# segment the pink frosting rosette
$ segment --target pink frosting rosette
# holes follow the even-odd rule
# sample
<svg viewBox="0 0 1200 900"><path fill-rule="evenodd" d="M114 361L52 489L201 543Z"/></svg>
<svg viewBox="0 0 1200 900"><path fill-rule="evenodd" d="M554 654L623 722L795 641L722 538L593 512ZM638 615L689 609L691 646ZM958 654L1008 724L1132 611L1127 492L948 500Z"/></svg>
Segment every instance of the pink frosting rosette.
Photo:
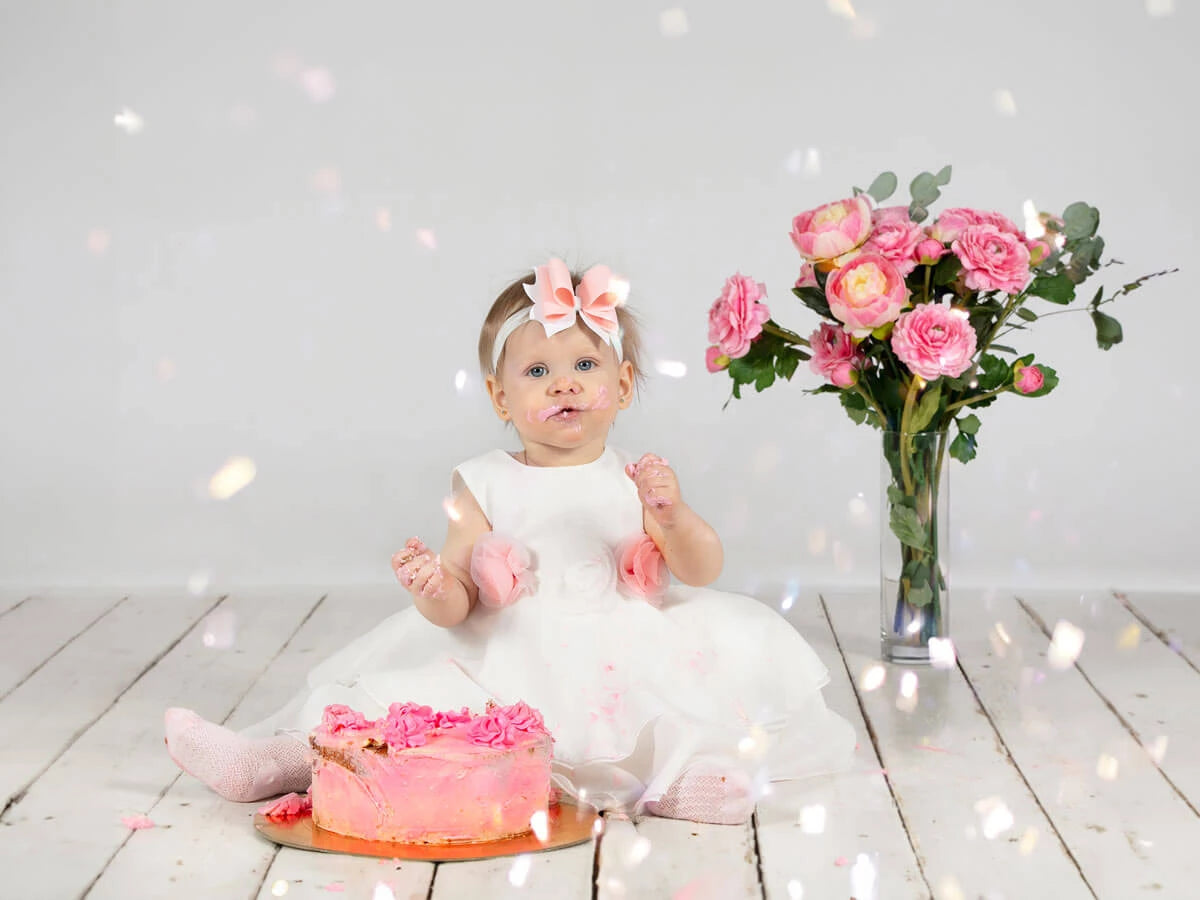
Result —
<svg viewBox="0 0 1200 900"><path fill-rule="evenodd" d="M878 253L862 253L834 271L826 282L826 295L832 315L841 322L853 336L863 338L881 326L895 321L909 296L909 291L902 275L894 263Z"/></svg>
<svg viewBox="0 0 1200 900"><path fill-rule="evenodd" d="M809 362L810 371L822 376L837 387L845 388L853 386L858 381L858 373L866 363L866 357L845 329L829 323L823 323L809 337L812 356Z"/></svg>
<svg viewBox="0 0 1200 900"><path fill-rule="evenodd" d="M468 708L464 706L458 711L451 710L437 711L434 715L434 727L439 728L448 728L458 724L466 723L471 721L472 716Z"/></svg>
<svg viewBox="0 0 1200 900"><path fill-rule="evenodd" d="M871 208L868 199L861 194L854 197L829 203L801 213L793 218L791 236L794 246L805 259L815 261L836 260L859 247L867 238L872 229Z"/></svg>
<svg viewBox="0 0 1200 900"><path fill-rule="evenodd" d="M660 550L648 534L643 533L624 542L618 551L618 573L619 583L626 592L646 600L655 607L661 606L661 599L670 584L670 572Z"/></svg>
<svg viewBox="0 0 1200 900"><path fill-rule="evenodd" d="M390 749L400 749L426 745L427 739L426 734L436 726L436 719L431 707L410 702L405 704L394 703L389 706L388 714L380 724L383 737Z"/></svg>
<svg viewBox="0 0 1200 900"><path fill-rule="evenodd" d="M914 251L926 236L924 229L910 218L907 206L893 206L879 209L872 214L873 229L868 239L862 246L863 253L876 252L895 264L901 275L907 276L915 269L918 261Z"/></svg>
<svg viewBox="0 0 1200 900"><path fill-rule="evenodd" d="M480 716L473 721L468 730L468 738L472 743L501 748L512 747L516 741L517 730L509 719L497 710Z"/></svg>
<svg viewBox="0 0 1200 900"><path fill-rule="evenodd" d="M486 606L494 608L503 608L511 605L534 590L534 579L531 569L532 558L529 550L516 541L490 531L476 540L472 553L470 567L470 576L478 588L480 601Z"/></svg>
<svg viewBox="0 0 1200 900"><path fill-rule="evenodd" d="M969 368L977 345L977 337L965 310L932 303L920 305L900 316L890 337L892 347L897 357L912 371L928 382L942 376L957 377Z"/></svg>
<svg viewBox="0 0 1200 900"><path fill-rule="evenodd" d="M761 301L766 295L765 285L739 273L726 279L721 295L710 307L708 339L715 343L722 355L735 359L745 356L749 351L752 341L761 334L763 324L770 316L769 308Z"/></svg>
<svg viewBox="0 0 1200 900"><path fill-rule="evenodd" d="M967 287L973 290L997 290L1010 294L1020 293L1030 278L1031 252L1022 236L1004 231L992 224L981 224L966 227L952 244L952 250L962 263Z"/></svg>
<svg viewBox="0 0 1200 900"><path fill-rule="evenodd" d="M494 713L505 718L512 727L519 731L527 733L545 733L546 729L542 715L523 701L517 701L516 703L506 706L497 708Z"/></svg>
<svg viewBox="0 0 1200 900"><path fill-rule="evenodd" d="M365 730L373 726L373 722L367 720L363 714L347 706L339 704L332 704L326 706L323 712L321 723L329 735L335 735L345 731Z"/></svg>

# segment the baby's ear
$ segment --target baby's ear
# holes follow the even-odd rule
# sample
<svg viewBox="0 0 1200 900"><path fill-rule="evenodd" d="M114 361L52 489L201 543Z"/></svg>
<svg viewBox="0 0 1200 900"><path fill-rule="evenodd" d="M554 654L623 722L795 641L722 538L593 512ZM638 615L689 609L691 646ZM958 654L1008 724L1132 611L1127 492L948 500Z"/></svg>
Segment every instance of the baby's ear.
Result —
<svg viewBox="0 0 1200 900"><path fill-rule="evenodd" d="M628 360L623 360L619 367L618 396L618 405L620 409L627 409L632 403L635 378L632 363Z"/></svg>
<svg viewBox="0 0 1200 900"><path fill-rule="evenodd" d="M506 396L502 385L495 374L489 374L485 380L485 385L494 409L499 418L505 421L511 421L511 415L506 406Z"/></svg>

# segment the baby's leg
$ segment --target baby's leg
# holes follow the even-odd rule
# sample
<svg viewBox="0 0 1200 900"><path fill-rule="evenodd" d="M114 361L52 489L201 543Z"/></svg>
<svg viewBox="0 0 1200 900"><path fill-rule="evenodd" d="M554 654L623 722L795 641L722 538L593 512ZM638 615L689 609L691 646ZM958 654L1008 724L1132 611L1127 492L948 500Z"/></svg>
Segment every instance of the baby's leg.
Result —
<svg viewBox="0 0 1200 900"><path fill-rule="evenodd" d="M644 807L648 813L662 817L717 824L742 824L748 821L755 808L753 786L750 777L742 771L707 762L697 762L690 766L676 779L659 799L647 802Z"/></svg>
<svg viewBox="0 0 1200 900"><path fill-rule="evenodd" d="M258 800L289 792L307 790L311 780L311 750L297 738L286 735L260 739L250 739L202 718L190 710L170 707L165 714L166 742L170 756L184 771L199 779L225 799L242 802Z"/></svg>

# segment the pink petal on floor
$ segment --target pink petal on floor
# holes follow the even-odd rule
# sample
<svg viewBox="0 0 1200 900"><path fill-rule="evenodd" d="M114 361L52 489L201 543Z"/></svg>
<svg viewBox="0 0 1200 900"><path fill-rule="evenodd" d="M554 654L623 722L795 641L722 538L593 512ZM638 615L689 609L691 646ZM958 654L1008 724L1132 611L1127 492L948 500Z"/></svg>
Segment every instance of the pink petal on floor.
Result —
<svg viewBox="0 0 1200 900"><path fill-rule="evenodd" d="M834 861L834 865L840 867L846 866L848 863L848 859L843 856L838 856Z"/></svg>
<svg viewBox="0 0 1200 900"><path fill-rule="evenodd" d="M324 886L324 890L331 892L345 892L345 884L342 882L334 882Z"/></svg>
<svg viewBox="0 0 1200 900"><path fill-rule="evenodd" d="M122 825L132 830L139 830L152 828L156 827L156 823L144 815L136 815L132 816L124 816L120 819Z"/></svg>

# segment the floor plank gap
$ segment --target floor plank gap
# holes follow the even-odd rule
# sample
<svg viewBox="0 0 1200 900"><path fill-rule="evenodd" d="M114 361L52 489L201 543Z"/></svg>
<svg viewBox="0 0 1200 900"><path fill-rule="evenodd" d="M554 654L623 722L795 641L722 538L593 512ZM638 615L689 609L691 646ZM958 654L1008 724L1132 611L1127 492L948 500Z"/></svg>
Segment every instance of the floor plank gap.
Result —
<svg viewBox="0 0 1200 900"><path fill-rule="evenodd" d="M834 641L843 663L875 754L876 760L883 772L882 777L886 783L905 835L911 849L926 890L932 898L933 892L926 870L924 857L913 839L911 830L903 809L896 796L895 789L890 776L886 769L873 723L863 702L859 686L851 669L824 597L822 594L819 598L822 611L833 635Z"/></svg>
<svg viewBox="0 0 1200 900"><path fill-rule="evenodd" d="M760 894L764 899L766 896L766 882L764 878L762 864L762 856L759 843L758 828L758 815L756 809L751 816L750 828L754 855L754 865Z"/></svg>
<svg viewBox="0 0 1200 900"><path fill-rule="evenodd" d="M425 900L433 900L433 893L438 874L440 871L443 863L436 863L431 877L426 895Z"/></svg>
<svg viewBox="0 0 1200 900"><path fill-rule="evenodd" d="M261 895L271 874L273 864L278 856L282 845L276 844L272 849L269 860L263 868L262 876L248 896L250 900L254 900Z"/></svg>
<svg viewBox="0 0 1200 900"><path fill-rule="evenodd" d="M1166 631L1157 626L1131 601L1126 593L1114 590L1111 594L1157 638L1166 646L1174 652L1191 668L1200 675L1200 667L1182 646L1175 646Z"/></svg>
<svg viewBox="0 0 1200 900"><path fill-rule="evenodd" d="M0 611L0 619L19 608L31 598L27 596L5 609Z"/></svg>
<svg viewBox="0 0 1200 900"><path fill-rule="evenodd" d="M1137 731L1126 718L1097 686L1077 661L1073 665L1088 685L1139 746L1143 746L1143 740ZM1146 755L1158 773L1195 816L1200 817L1200 810L1169 776L1151 753ZM1052 633L1039 613L1035 610L1021 597L1016 597L1018 604L1048 639L1052 639ZM1148 629L1153 627L1147 624Z"/></svg>

